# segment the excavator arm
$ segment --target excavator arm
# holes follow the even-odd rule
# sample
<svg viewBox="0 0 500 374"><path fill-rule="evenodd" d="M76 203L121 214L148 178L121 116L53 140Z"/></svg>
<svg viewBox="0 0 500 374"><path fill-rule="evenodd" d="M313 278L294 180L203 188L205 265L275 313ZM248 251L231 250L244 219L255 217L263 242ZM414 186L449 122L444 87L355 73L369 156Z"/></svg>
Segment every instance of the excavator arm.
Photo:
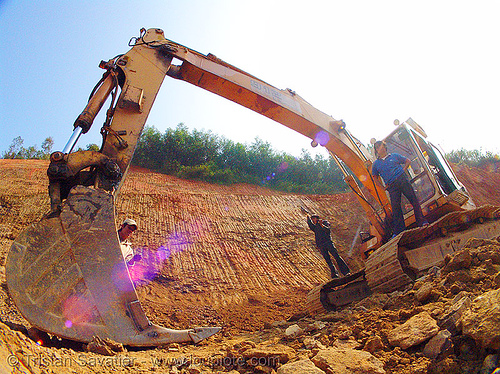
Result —
<svg viewBox="0 0 500 374"><path fill-rule="evenodd" d="M142 29L140 38L134 38L133 47L128 53L101 65L109 70L107 81L111 82L116 79L120 82L122 92L114 109L112 123L102 129L106 134L102 152L117 163L120 169L124 174L130 163L140 134L165 75L190 83L237 103L292 129L311 139L313 145L319 144L327 148L330 153L342 161L363 185L370 195L383 207L390 212L390 205L384 190L374 183L370 173L372 160L369 151L349 133L343 121L334 118L318 110L290 89L280 90L257 78L219 59L212 54L204 55L166 39L161 29ZM381 236L386 231L373 208L365 205L368 217ZM87 107L74 125L88 128L91 121ZM103 83L103 91L108 93L110 84ZM95 98L100 104L105 99L106 95ZM181 60L181 65L175 65L171 62Z"/></svg>
<svg viewBox="0 0 500 374"><path fill-rule="evenodd" d="M6 273L9 290L15 304L28 321L37 328L66 338L88 342L96 335L134 346L148 346L176 342L197 342L219 331L219 327L184 330L172 330L151 324L141 307L121 251L115 223L114 200L124 180L142 130L165 76L185 81L235 102L284 125L310 138L313 145L319 144L327 148L331 154L342 161L343 167L353 173L372 197L388 212L390 208L384 191L374 183L370 173L371 163L369 152L347 130L344 123L316 109L291 90L280 90L249 74L224 62L212 55L206 56L166 39L160 29L141 30L141 36L131 39L131 51L99 65L107 71L92 93L87 105L75 122L73 135L63 151L53 153L48 171L51 210L41 221L31 226L16 239L7 258ZM111 101L102 130L103 143L100 151L71 151L81 134L89 131L96 116L111 96ZM381 218L368 202L359 186L352 177L348 182L359 198L380 237L385 233ZM172 64L178 60L180 65Z"/></svg>

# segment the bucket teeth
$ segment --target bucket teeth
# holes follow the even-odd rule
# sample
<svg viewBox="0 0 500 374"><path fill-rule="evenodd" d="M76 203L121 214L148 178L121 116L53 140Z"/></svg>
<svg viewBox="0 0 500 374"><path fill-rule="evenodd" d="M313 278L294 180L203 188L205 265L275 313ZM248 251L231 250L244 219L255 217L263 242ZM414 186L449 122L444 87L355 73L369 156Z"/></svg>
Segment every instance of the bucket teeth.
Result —
<svg viewBox="0 0 500 374"><path fill-rule="evenodd" d="M189 335L194 343L196 344L201 341L217 333L221 330L221 327L198 327L193 329L193 330L189 332Z"/></svg>

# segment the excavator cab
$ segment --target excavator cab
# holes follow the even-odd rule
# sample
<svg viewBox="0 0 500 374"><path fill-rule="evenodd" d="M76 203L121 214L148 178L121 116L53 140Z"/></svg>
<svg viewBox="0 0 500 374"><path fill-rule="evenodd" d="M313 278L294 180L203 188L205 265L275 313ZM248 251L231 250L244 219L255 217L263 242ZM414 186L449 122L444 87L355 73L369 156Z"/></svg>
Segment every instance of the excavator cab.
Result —
<svg viewBox="0 0 500 374"><path fill-rule="evenodd" d="M423 212L429 222L434 221L443 215L451 211L462 210L466 203L471 209L475 207L466 189L457 179L450 166L437 147L426 140L426 132L415 122L410 118L405 122L399 124L395 130L384 139L389 153L398 153L410 160L411 164L407 171L409 179L415 191ZM410 227L415 221L412 207L404 195L402 196L402 205L406 226Z"/></svg>

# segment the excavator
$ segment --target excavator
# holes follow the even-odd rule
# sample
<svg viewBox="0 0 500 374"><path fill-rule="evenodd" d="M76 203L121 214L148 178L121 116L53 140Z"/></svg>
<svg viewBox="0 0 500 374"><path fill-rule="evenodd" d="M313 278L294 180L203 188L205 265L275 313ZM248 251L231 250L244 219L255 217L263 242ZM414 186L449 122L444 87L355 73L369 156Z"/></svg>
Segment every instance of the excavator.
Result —
<svg viewBox="0 0 500 374"><path fill-rule="evenodd" d="M499 208L492 206L475 207L467 190L458 180L439 149L428 141L425 131L411 118L397 126L385 140L389 152L397 152L410 159L409 177L418 197L429 226L417 229L411 205L405 203L405 223L409 229L393 238L390 226L391 208L387 193L371 176L371 165L375 159L371 151L349 132L345 123L318 110L290 89L281 90L223 61L212 54L204 55L167 39L161 29L152 28L131 39L129 52L98 64L105 72L91 94L87 104L74 123L74 130L63 151L51 153L48 170L50 210L40 221L29 226L11 245L6 263L6 276L9 293L21 314L36 329L70 340L89 342L96 336L131 346L156 346L173 342L198 342L220 331L220 327L199 327L183 330L174 330L151 324L142 308L121 251L115 220L114 202L124 181L143 128L165 76L190 83L221 96L271 119L311 139L311 146L324 146L336 161L344 174L345 180L366 212L371 227L362 238L362 250L366 255L366 267L354 274L320 285L309 293L310 308L334 309L363 298L373 292L390 292L406 286L430 268L442 264L446 255L455 251L470 237L490 238L500 234ZM89 131L97 115L109 99L109 105L101 131L103 142L99 151L73 149L79 137Z"/></svg>

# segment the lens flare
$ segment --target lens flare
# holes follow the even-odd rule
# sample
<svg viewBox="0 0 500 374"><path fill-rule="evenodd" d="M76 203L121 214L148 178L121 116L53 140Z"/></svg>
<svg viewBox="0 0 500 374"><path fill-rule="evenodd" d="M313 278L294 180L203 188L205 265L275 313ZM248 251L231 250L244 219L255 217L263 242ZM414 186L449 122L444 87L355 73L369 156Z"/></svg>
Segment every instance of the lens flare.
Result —
<svg viewBox="0 0 500 374"><path fill-rule="evenodd" d="M321 131L317 133L314 140L319 144L322 146L326 145L330 139L330 137L328 133L324 131Z"/></svg>
<svg viewBox="0 0 500 374"><path fill-rule="evenodd" d="M124 261L123 263L119 263L115 265L113 269L112 275L113 282L118 289L122 291L127 291L131 290L131 282L132 278L129 273L129 271Z"/></svg>
<svg viewBox="0 0 500 374"><path fill-rule="evenodd" d="M289 166L289 164L285 161L281 163L278 168L278 172L283 172L287 170Z"/></svg>
<svg viewBox="0 0 500 374"><path fill-rule="evenodd" d="M91 320L92 310L94 306L83 294L75 294L68 297L64 302L62 306L62 314L65 319L65 327L70 328L77 324L86 323Z"/></svg>
<svg viewBox="0 0 500 374"><path fill-rule="evenodd" d="M129 277L132 282L135 286L140 285L146 285L155 279L161 271L164 262L168 260L173 254L183 251L185 247L190 241L188 235L193 235L199 237L203 236L205 229L208 231L202 222L185 222L185 232L190 234L175 233L167 237L165 241L167 243L158 248L150 250L144 248L135 251L141 254L141 260L127 266L127 271L125 272L120 265L115 268L115 280L117 287L122 287L124 280Z"/></svg>

